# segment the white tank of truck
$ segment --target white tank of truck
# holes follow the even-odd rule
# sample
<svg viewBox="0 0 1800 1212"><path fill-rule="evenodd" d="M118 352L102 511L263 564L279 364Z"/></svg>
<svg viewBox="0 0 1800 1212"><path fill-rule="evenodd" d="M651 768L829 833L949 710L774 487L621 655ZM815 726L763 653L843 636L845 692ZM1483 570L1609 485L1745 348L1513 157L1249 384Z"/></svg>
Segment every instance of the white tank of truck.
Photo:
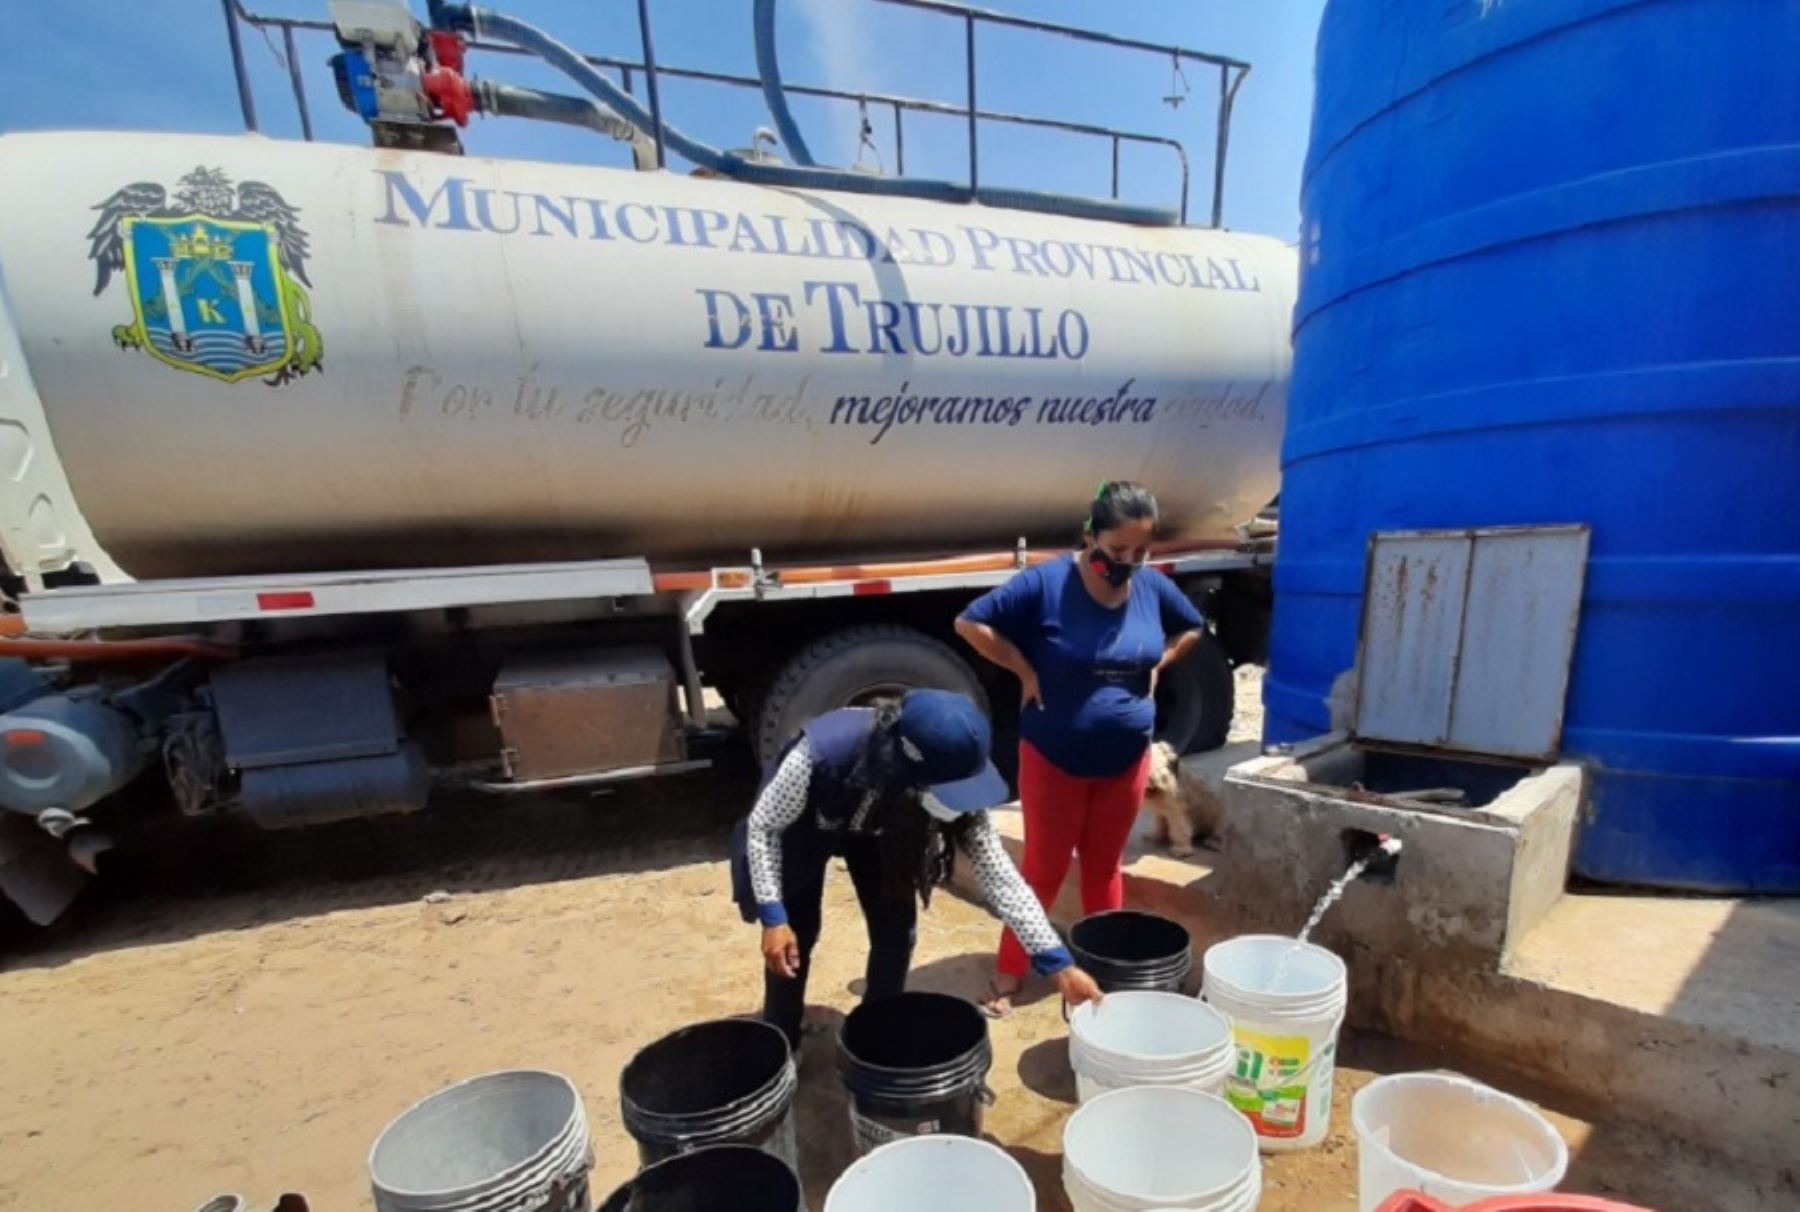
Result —
<svg viewBox="0 0 1800 1212"><path fill-rule="evenodd" d="M1219 231L1134 226L918 200L758 187L721 179L224 137L57 133L0 137L0 301L17 336L0 389L1 543L15 573L44 573L82 561L111 579L520 563L633 554L666 565L763 550L772 558L970 549L1070 538L1086 496L1103 477L1142 479L1160 493L1172 542L1226 539L1276 493L1297 259L1280 241Z"/></svg>

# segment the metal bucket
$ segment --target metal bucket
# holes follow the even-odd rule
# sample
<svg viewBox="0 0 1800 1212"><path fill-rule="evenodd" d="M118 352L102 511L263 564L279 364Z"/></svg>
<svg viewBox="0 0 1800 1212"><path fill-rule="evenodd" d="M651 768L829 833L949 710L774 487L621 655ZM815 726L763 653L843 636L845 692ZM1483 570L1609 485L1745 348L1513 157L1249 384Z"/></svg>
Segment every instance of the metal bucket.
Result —
<svg viewBox="0 0 1800 1212"><path fill-rule="evenodd" d="M472 1078L438 1091L394 1119L377 1138L367 1159L377 1212L585 1212L588 1206L588 1175L592 1165L588 1124L578 1091L566 1077L550 1072L515 1069Z"/></svg>

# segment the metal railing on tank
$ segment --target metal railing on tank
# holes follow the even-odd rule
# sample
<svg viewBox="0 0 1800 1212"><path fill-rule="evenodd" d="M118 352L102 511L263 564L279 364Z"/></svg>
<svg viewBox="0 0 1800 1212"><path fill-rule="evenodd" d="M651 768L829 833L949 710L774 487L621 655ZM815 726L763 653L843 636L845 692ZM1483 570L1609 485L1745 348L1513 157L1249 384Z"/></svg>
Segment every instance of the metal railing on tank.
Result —
<svg viewBox="0 0 1800 1212"><path fill-rule="evenodd" d="M1176 76L1185 80L1182 64L1217 69L1219 86L1214 135L1210 226L1221 227L1231 120L1237 96L1251 65L1229 57L938 0L868 0L960 20L964 27L966 103L958 104L876 91L861 92L822 86L784 83L783 91L797 95L889 109L892 113L896 176L905 176L905 114L914 113L966 118L968 129L970 186L979 185L981 122L1036 128L1111 141L1110 198L1120 197L1120 153L1125 145L1153 147L1172 154L1179 169L1179 221L1188 222L1191 172L1186 147L1179 139L1111 126L979 108L977 30L983 24L1066 38L1085 43L1155 55L1172 63ZM242 35L243 26L281 36L283 59L304 139L315 139L309 100L297 56L296 31L336 35L332 22L255 12L242 0L221 0L244 125L248 131L260 131ZM637 61L610 56L582 54L593 67L617 72L625 90L634 93L637 78L643 77L654 121L657 164L666 162L658 78L665 77L761 90L764 82L756 77L658 63L655 54L648 0L638 0L641 58ZM470 49L529 58L529 52L501 43L473 41Z"/></svg>

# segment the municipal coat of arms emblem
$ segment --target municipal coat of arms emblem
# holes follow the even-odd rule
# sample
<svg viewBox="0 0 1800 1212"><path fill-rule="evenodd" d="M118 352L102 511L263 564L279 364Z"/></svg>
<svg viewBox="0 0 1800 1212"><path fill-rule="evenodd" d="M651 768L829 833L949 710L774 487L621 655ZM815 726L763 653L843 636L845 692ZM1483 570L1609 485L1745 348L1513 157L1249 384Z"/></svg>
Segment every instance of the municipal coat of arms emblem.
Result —
<svg viewBox="0 0 1800 1212"><path fill-rule="evenodd" d="M100 213L90 232L90 259L96 264L95 296L103 293L116 276L125 280L132 310L131 321L113 327L112 338L121 349L141 351L173 367L234 383L257 375L277 386L322 368L323 350L320 335L312 320L307 271L308 239L297 212L272 186L251 180L235 183L219 168L197 167L178 180L172 195L156 181L128 184L94 207Z"/></svg>

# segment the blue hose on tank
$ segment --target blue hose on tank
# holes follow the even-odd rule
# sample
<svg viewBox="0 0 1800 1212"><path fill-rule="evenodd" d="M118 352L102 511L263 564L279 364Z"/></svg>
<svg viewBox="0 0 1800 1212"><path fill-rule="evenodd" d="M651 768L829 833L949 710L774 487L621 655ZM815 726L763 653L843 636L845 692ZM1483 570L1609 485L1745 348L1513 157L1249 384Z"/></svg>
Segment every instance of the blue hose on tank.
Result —
<svg viewBox="0 0 1800 1212"><path fill-rule="evenodd" d="M794 163L801 166L812 166L816 164L789 108L778 60L775 33L775 0L755 0L753 23L755 54L762 91L777 132Z"/></svg>
<svg viewBox="0 0 1800 1212"><path fill-rule="evenodd" d="M759 163L698 141L664 121L662 133L664 144L701 168L752 184L918 198L933 201L960 203L978 201L995 206L1075 217L1156 226L1172 225L1178 221L1173 210L1035 191L985 187L977 191L960 183L912 178L878 178L839 169ZM578 53L532 24L485 7L434 1L431 8L434 25L511 43L536 55L563 72L638 129L655 137L655 122L647 108L596 70Z"/></svg>

